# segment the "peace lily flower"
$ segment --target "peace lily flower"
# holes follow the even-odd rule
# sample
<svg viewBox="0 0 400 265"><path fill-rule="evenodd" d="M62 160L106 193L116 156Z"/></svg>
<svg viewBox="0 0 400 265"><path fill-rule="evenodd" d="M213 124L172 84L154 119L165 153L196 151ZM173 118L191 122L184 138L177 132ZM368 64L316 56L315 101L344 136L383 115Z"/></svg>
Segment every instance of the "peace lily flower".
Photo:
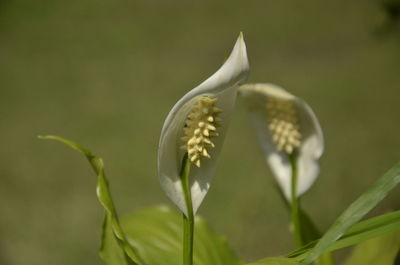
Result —
<svg viewBox="0 0 400 265"><path fill-rule="evenodd" d="M323 152L324 146L323 134L318 121L312 109L301 99L291 94L282 88L272 84L262 83L257 84L246 84L241 86L239 90L240 95L244 97L254 127L256 131L257 137L270 167L276 178L279 185L288 201L291 201L292 167L293 155L295 157L297 172L297 183L296 194L299 196L308 190L316 179L319 173L319 167L318 160L321 156Z"/></svg>
<svg viewBox="0 0 400 265"><path fill-rule="evenodd" d="M168 196L187 217L188 212L182 187L182 182L180 178L182 163L186 154L190 162L189 185L191 195L193 212L196 212L209 189L211 180L216 168L216 164L227 129L230 116L233 110L239 84L247 77L249 70L246 47L241 33L230 55L221 68L205 81L190 91L179 100L168 114L163 126L160 139L158 153L158 172L161 185Z"/></svg>

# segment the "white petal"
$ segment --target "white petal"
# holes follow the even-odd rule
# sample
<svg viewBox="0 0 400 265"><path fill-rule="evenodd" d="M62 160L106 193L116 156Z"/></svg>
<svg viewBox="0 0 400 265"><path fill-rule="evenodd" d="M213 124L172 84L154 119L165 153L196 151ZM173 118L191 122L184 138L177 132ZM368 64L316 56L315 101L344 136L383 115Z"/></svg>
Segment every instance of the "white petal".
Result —
<svg viewBox="0 0 400 265"><path fill-rule="evenodd" d="M269 97L292 100L296 103L299 114L301 127L302 139L297 163L298 167L298 178L297 195L299 196L309 189L316 179L319 173L319 168L318 159L322 156L324 145L323 135L318 121L312 110L304 101L281 88L275 85L263 83L264 84L248 84L241 86L239 90L247 104L252 122L263 151L266 157L266 160L275 176L278 183L287 199L291 200L291 167L288 155L284 152L278 151L272 140L272 137L268 128L266 108L266 98Z"/></svg>
<svg viewBox="0 0 400 265"><path fill-rule="evenodd" d="M199 97L204 96L218 97L217 107L223 110L220 116L222 120L222 125L218 129L219 136L213 139L216 147L208 150L212 159L205 159L201 161L201 168L191 166L190 175L190 181L193 209L194 213L196 212L209 189L212 177L216 168L216 161L218 157L229 121L234 106L238 85L248 76L249 66L245 44L241 33L229 57L219 70L198 86L190 91L177 102L168 115L163 126L160 139L158 153L158 172L161 185L167 195L178 207L183 212L187 215L187 211L180 180L179 173L184 152L178 148L184 143L179 139L183 134L183 128L187 117L193 105Z"/></svg>

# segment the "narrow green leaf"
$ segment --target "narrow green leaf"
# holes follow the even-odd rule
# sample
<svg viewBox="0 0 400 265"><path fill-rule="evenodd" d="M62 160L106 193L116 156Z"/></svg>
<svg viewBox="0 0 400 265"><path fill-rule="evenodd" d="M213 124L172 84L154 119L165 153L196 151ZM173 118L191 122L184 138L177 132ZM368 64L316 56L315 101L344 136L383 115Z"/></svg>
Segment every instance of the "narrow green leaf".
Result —
<svg viewBox="0 0 400 265"><path fill-rule="evenodd" d="M311 219L304 210L300 207L299 210L301 229L302 238L305 245L315 240L319 239L321 235L318 229ZM321 265L334 265L334 260L331 252L325 252L320 256L316 262L316 264Z"/></svg>
<svg viewBox="0 0 400 265"><path fill-rule="evenodd" d="M296 261L298 260L282 257L272 257L274 258L269 258L263 259L259 261L253 263L245 264L248 265L299 265L299 261Z"/></svg>
<svg viewBox="0 0 400 265"><path fill-rule="evenodd" d="M321 234L317 227L312 220L300 205L300 199L299 202L299 207L300 231L304 246L311 242L320 238ZM334 265L332 254L327 252L320 256L317 262L320 265ZM291 207L288 201L284 195L282 191L275 182L275 186L281 198L284 203L285 207L290 214Z"/></svg>
<svg viewBox="0 0 400 265"><path fill-rule="evenodd" d="M182 240L183 236L181 215L165 206L159 206L146 209L136 212L121 219L121 224L127 236L129 242L136 247L139 253L148 264L155 265L182 265ZM226 239L213 232L203 219L197 216L195 222L194 245L194 265L238 265L241 263L228 245Z"/></svg>
<svg viewBox="0 0 400 265"><path fill-rule="evenodd" d="M357 244L363 241L391 232L400 231L400 211L398 211L385 214L381 215L377 217L371 218L367 220L354 225L337 241L326 250L328 251L332 251L336 250ZM317 240L310 243L303 247L296 250L288 255L287 257L294 258L301 260L313 249L318 242Z"/></svg>
<svg viewBox="0 0 400 265"><path fill-rule="evenodd" d="M382 265L393 265L396 257L399 252L400 248L400 230L395 233L388 234L365 241L355 247L352 252L348 259L346 260L345 265L363 265L367 264Z"/></svg>
<svg viewBox="0 0 400 265"><path fill-rule="evenodd" d="M301 225L301 231L303 238L303 239L306 244L320 238L321 235L318 229L311 219L304 210L300 207L299 212L300 219Z"/></svg>
<svg viewBox="0 0 400 265"><path fill-rule="evenodd" d="M387 233L399 231L400 229L400 211L390 213L386 214L367 220L356 225L349 229L343 237L329 249L337 249L346 247L357 244L365 240L367 240Z"/></svg>
<svg viewBox="0 0 400 265"><path fill-rule="evenodd" d="M400 163L398 163L374 184L368 191L364 193L344 211L318 242L316 246L310 252L302 263L302 265L308 265L316 259L336 242L351 226L359 221L363 217L382 200L386 197L389 192L399 184L400 180Z"/></svg>
<svg viewBox="0 0 400 265"><path fill-rule="evenodd" d="M39 136L40 139L44 139L55 140L61 142L85 155L96 174L98 178L97 181L97 187L96 189L98 198L105 211L105 217L103 226L102 245L101 243L100 255L107 265L136 265L143 264L136 251L127 241L119 223L119 221L111 195L109 190L109 186L104 171L104 164L102 159L94 155L87 149L67 139L57 136L50 136ZM106 247L104 242L108 242Z"/></svg>

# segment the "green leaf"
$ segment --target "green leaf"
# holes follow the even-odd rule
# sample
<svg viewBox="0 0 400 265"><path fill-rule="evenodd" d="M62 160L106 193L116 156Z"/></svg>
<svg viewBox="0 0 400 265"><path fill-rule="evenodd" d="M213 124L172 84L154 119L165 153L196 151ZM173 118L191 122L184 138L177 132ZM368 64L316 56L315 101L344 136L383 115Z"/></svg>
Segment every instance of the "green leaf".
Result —
<svg viewBox="0 0 400 265"><path fill-rule="evenodd" d="M297 265L300 263L297 260L283 257L275 257L273 258L269 258L263 259L259 261L253 263L247 264L245 265Z"/></svg>
<svg viewBox="0 0 400 265"><path fill-rule="evenodd" d="M345 234L328 249L328 251L331 251L354 245L366 240L382 235L386 233L394 232L400 230L400 211L396 211L378 216L361 222L352 226ZM317 240L310 243L303 247L296 250L288 255L286 256L292 258L294 257L302 259L314 248L318 241Z"/></svg>
<svg viewBox="0 0 400 265"><path fill-rule="evenodd" d="M123 250L119 245L117 239L116 239L112 230L112 226L110 224L110 217L105 216L102 229L102 235L100 251L100 255L102 259L105 263L110 265L113 264L118 265L122 265L129 264L127 260Z"/></svg>
<svg viewBox="0 0 400 265"><path fill-rule="evenodd" d="M321 235L315 224L313 223L311 219L301 207L299 209L299 215L301 227L301 232L304 242L307 243L311 242L319 238L320 238Z"/></svg>
<svg viewBox="0 0 400 265"><path fill-rule="evenodd" d="M389 192L399 184L400 180L400 163L398 163L374 184L368 191L364 193L344 211L318 242L316 246L310 252L302 263L302 265L308 265L329 249L351 226L359 221L363 217L382 200L387 196Z"/></svg>
<svg viewBox="0 0 400 265"><path fill-rule="evenodd" d="M182 242L183 238L182 223L182 215L181 215L165 206L159 206L146 209L136 212L121 219L121 223L124 230L130 243L135 246L139 253L148 264L155 265L182 265ZM194 247L194 265L239 265L241 263L228 245L226 239L213 232L203 219L197 216L195 220Z"/></svg>
<svg viewBox="0 0 400 265"><path fill-rule="evenodd" d="M152 208L138 212L123 218L121 225L115 209L109 189L108 183L104 173L104 165L102 159L93 155L90 151L75 143L66 139L56 136L45 136L39 138L44 139L57 140L84 154L89 161L98 176L97 189L97 195L100 202L105 210L105 217L103 225L103 233L100 254L105 263L109 265L137 265L141 264L158 265L173 265L182 264L182 216L164 206ZM228 246L226 239L214 233L208 226L202 218L197 217L195 224L194 247L194 265L239 265L241 263ZM143 255L143 260L139 254Z"/></svg>
<svg viewBox="0 0 400 265"><path fill-rule="evenodd" d="M373 218L359 223L350 228L342 238L329 249L338 249L357 244L365 240L367 240L387 233L399 231L400 229L400 211L396 211Z"/></svg>
<svg viewBox="0 0 400 265"><path fill-rule="evenodd" d="M138 254L136 249L129 244L121 228L115 207L113 203L108 184L104 171L104 164L102 159L94 155L87 149L69 140L56 136L39 136L40 139L46 139L55 140L61 142L85 155L97 176L97 196L105 211L105 217L103 225L103 229L102 242L100 251L100 255L106 264L111 265L136 265L143 264Z"/></svg>
<svg viewBox="0 0 400 265"><path fill-rule="evenodd" d="M312 220L301 206L300 203L300 199L299 201L299 214L300 222L301 236L305 244L306 244L320 238L321 234L317 227L313 222ZM291 210L291 206L289 202L283 193L282 189L279 186L275 181L274 183L275 187L285 207L289 214L290 214Z"/></svg>
<svg viewBox="0 0 400 265"><path fill-rule="evenodd" d="M382 265L393 265L396 257L399 252L400 248L400 231L388 234L365 241L355 247L352 252L348 259L346 260L345 265L363 265L367 264Z"/></svg>

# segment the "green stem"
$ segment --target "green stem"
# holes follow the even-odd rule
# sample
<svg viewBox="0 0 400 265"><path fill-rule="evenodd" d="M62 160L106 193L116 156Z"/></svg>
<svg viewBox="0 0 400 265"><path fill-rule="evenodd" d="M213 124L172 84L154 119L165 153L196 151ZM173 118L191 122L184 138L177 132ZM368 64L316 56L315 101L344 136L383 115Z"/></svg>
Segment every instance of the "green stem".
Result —
<svg viewBox="0 0 400 265"><path fill-rule="evenodd" d="M300 220L301 211L300 206L300 200L297 196L298 175L297 160L297 153L295 152L290 155L290 160L292 172L291 183L291 216L294 232L295 241L296 247L301 247L308 243L304 237L302 230L302 224ZM332 253L328 252L321 255L316 262L317 265L335 265Z"/></svg>
<svg viewBox="0 0 400 265"><path fill-rule="evenodd" d="M181 181L187 210L187 215L183 214L184 231L183 240L183 265L193 265L193 246L194 224L194 218L190 188L189 182L190 164L187 153L186 153L182 161L182 168L180 174Z"/></svg>
<svg viewBox="0 0 400 265"><path fill-rule="evenodd" d="M299 207L300 201L297 196L297 187L298 177L297 160L297 156L296 151L289 156L291 165L292 172L291 181L291 218L294 231L295 243L297 247L300 247L304 245L304 244L301 231L300 212Z"/></svg>

